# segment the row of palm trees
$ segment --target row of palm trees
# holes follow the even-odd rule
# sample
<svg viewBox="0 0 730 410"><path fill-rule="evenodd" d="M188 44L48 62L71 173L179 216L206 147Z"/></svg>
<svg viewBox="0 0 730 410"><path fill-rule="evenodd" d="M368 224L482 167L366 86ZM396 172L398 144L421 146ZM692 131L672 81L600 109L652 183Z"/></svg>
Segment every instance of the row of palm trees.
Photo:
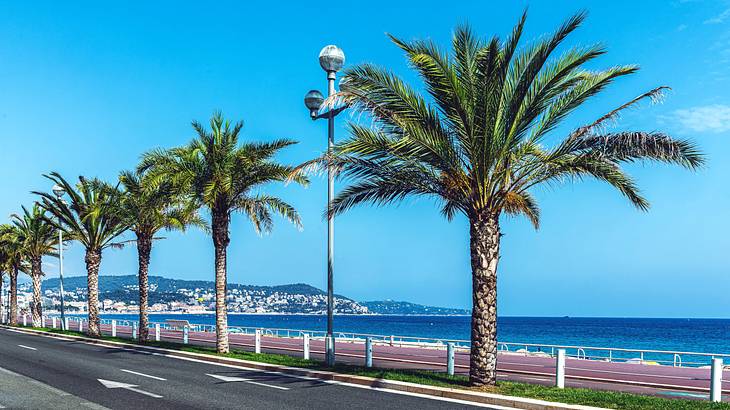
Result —
<svg viewBox="0 0 730 410"><path fill-rule="evenodd" d="M602 70L586 70L585 65L606 52L600 45L573 48L555 57L555 51L586 17L580 12L563 23L556 31L527 46L519 47L526 18L524 14L506 39L480 39L466 25L456 28L450 53L430 41L405 41L391 37L423 81L423 93L389 70L366 63L345 70L338 93L325 104L343 103L368 117L367 125L355 122L348 124L350 137L324 155L295 167L275 162L276 153L296 142L283 139L269 143L239 142L242 123L231 124L218 113L211 118L209 130L193 122L196 138L186 146L145 153L136 170L121 173L118 185L82 178L73 186L56 172L46 176L69 192L69 204L51 194L37 191L39 202L2 228L1 261L14 286L19 271L30 272L34 282L34 324L40 313L41 256L56 253L53 241L58 229L85 247L88 282L89 335L99 336L98 275L104 249L125 244L115 241L127 229L135 234L139 258L140 340L147 338L147 275L152 246L159 230L198 226L211 233L215 251L217 351L228 352L226 305L226 252L230 239L229 224L233 213L244 213L258 233L271 230L275 213L298 226L302 225L297 211L283 200L258 192L269 183L293 181L306 186L309 172L332 165L349 184L338 193L327 213L339 214L363 202L380 205L415 196L436 198L442 203L441 213L449 220L462 213L469 221L472 291L470 382L474 386L496 383L497 340L497 275L503 215L524 215L538 228L540 211L533 193L536 187L591 177L612 185L641 211L650 205L620 165L640 161L659 161L697 170L704 158L691 141L674 139L664 133L635 131L605 132L605 125L644 100L660 98L666 87L652 89L560 137L554 135L565 119L615 80L637 72L637 66L617 66ZM209 215L210 224L198 214L202 209Z"/></svg>

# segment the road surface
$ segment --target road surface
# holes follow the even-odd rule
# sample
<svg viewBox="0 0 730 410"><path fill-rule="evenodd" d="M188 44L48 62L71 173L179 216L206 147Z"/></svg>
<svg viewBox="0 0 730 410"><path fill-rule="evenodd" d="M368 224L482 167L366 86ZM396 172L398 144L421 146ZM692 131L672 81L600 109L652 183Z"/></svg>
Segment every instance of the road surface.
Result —
<svg viewBox="0 0 730 410"><path fill-rule="evenodd" d="M87 344L83 342L22 333L14 330L0 328L0 408L107 409L340 409L466 409L478 406L455 400L431 398L419 395L389 392L377 389L327 382L227 365L221 365L188 359L180 359L158 354ZM498 408L488 406L478 408Z"/></svg>

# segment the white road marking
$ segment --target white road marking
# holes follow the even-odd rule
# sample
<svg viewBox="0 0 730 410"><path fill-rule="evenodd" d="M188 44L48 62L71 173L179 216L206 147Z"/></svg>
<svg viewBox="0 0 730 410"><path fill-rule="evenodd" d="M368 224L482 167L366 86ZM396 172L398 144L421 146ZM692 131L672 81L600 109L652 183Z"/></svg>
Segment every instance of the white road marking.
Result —
<svg viewBox="0 0 730 410"><path fill-rule="evenodd" d="M120 371L136 375L153 379L162 381L166 381L167 379L155 376L149 375L142 373L130 370L124 369L120 369Z"/></svg>
<svg viewBox="0 0 730 410"><path fill-rule="evenodd" d="M162 396L142 390L137 388L139 386L130 384L112 381L101 379L97 379L101 384L107 388L112 389L121 388L151 397L156 398L164 398Z"/></svg>
<svg viewBox="0 0 730 410"><path fill-rule="evenodd" d="M302 380L314 381L324 383L368 390L373 390L386 393L417 397L431 400L462 404L477 407L485 407L495 409L514 409L512 408L469 401L401 391L393 390L382 388L330 380L325 380L313 377L290 374L278 371L263 370L244 366L213 362L192 358L176 356L170 353L152 352L145 352L138 349L122 347L116 348L67 337L52 335L44 335L40 334L39 336L43 337L69 341L80 342L91 346L102 347L108 349L117 349L180 360L200 363L208 365L252 371L270 374L275 374ZM8 329L8 331L17 333L28 334L28 332L12 329ZM162 348L151 348L162 350Z"/></svg>
<svg viewBox="0 0 730 410"><path fill-rule="evenodd" d="M212 374L206 374L206 375L220 380L225 383L236 382L243 382L251 384L283 390L289 390L289 388L280 386L272 385L254 381L254 380L246 378L225 376Z"/></svg>
<svg viewBox="0 0 730 410"><path fill-rule="evenodd" d="M21 344L17 345L22 348L31 350L36 351L37 349L35 348L23 345L19 345Z"/></svg>

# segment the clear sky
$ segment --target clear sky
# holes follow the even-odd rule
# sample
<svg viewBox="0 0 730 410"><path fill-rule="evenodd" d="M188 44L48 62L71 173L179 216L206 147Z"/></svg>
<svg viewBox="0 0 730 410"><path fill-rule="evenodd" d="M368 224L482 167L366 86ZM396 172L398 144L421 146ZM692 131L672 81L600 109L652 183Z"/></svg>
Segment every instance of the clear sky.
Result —
<svg viewBox="0 0 730 410"><path fill-rule="evenodd" d="M0 215L8 215L35 200L29 191L51 189L41 174L55 169L68 178L83 175L114 180L120 170L134 167L143 150L184 144L193 136L190 120L207 121L213 111L221 109L228 118L245 120L244 139L262 140L289 136L302 142L281 155L280 161L295 163L316 156L325 146L326 123L311 121L301 99L310 88L325 89L325 75L316 61L320 47L333 42L345 50L348 65L366 61L387 66L418 84L399 51L385 38L386 31L407 39L429 37L446 46L454 26L467 21L483 36L506 35L527 3L518 1L465 1L448 4L420 0L411 2L334 2L328 10L319 2L230 2L212 6L180 1L120 2L115 6L103 6L97 2L3 2L0 20ZM674 89L663 104L627 112L614 129L659 130L694 139L708 155L708 167L696 173L666 166L640 165L629 167L653 205L648 214L636 210L615 191L594 181L535 190L543 210L542 228L536 232L525 220L505 219L499 281L499 312L503 315L730 317L728 185L730 114L730 1L531 1L525 39L534 39L552 30L575 11L588 9L590 18L566 44L604 43L610 52L590 67L599 68L635 62L643 67L639 74L621 80L571 118L558 134L584 124L607 110L655 86L668 85ZM398 206L356 208L336 222L336 292L361 300L394 299L444 306L467 307L471 305L467 223L463 217L447 223L431 202L410 200ZM302 282L325 288L325 224L321 217L325 205L326 183L319 177L308 189L292 186L269 189L294 204L304 217L303 233L280 220L271 236L258 237L244 217L234 217L229 255L229 282L269 285ZM171 233L153 249L151 274L190 279L213 279L212 244L203 233ZM101 274L136 274L136 250L106 250ZM84 274L83 251L77 244L67 253L66 272L70 275ZM47 276L57 276L56 260L46 260Z"/></svg>

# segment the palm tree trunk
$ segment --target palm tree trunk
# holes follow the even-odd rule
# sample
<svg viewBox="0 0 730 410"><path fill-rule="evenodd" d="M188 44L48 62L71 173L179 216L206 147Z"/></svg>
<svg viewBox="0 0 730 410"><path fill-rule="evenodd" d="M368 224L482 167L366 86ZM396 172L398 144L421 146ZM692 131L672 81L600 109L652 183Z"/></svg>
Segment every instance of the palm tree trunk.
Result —
<svg viewBox="0 0 730 410"><path fill-rule="evenodd" d="M3 296L4 278L4 272L0 271L0 322L4 324L6 323L4 313L5 315L5 310L4 308L2 294Z"/></svg>
<svg viewBox="0 0 730 410"><path fill-rule="evenodd" d="M92 249L86 249L85 261L87 270L88 307L88 318L89 322L88 329L88 334L93 337L101 337L99 310L99 299L98 276L102 255L100 250Z"/></svg>
<svg viewBox="0 0 730 410"><path fill-rule="evenodd" d="M17 313L18 315L17 292L17 284L19 268L16 264L10 274L10 313L10 325L18 325L18 320Z"/></svg>
<svg viewBox="0 0 730 410"><path fill-rule="evenodd" d="M216 297L216 344L218 353L229 353L229 348L227 325L227 308L226 304L227 286L227 247L229 243L229 226L230 218L227 211L214 211L212 217L212 228L213 240L215 251L215 275Z"/></svg>
<svg viewBox="0 0 730 410"><path fill-rule="evenodd" d="M143 343L147 341L149 335L148 304L148 270L150 261L150 257L152 245L152 237L138 232L137 237L138 263L139 297L139 341Z"/></svg>
<svg viewBox="0 0 730 410"><path fill-rule="evenodd" d="M42 326L41 320L42 316L42 291L41 287L43 274L42 269L41 258L34 258L31 262L31 274L33 285L33 293L31 307L32 322L34 327L38 327Z"/></svg>
<svg viewBox="0 0 730 410"><path fill-rule="evenodd" d="M496 381L497 349L497 267L499 256L500 236L499 215L491 212L482 212L470 217L470 246L472 273L472 294L473 300L471 330L470 382L471 386L495 385Z"/></svg>

